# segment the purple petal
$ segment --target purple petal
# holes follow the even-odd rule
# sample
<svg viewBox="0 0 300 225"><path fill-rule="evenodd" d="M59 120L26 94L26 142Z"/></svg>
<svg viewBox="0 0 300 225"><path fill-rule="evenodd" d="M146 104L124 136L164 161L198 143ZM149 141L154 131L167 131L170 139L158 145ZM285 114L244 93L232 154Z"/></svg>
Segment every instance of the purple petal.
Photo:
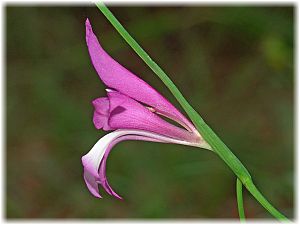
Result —
<svg viewBox="0 0 300 225"><path fill-rule="evenodd" d="M93 118L93 122L96 128L99 129L103 128L103 130L111 130L111 129L108 124L109 108L109 101L107 97L101 97L103 98L98 98L93 101L92 103L95 109Z"/></svg>
<svg viewBox="0 0 300 225"><path fill-rule="evenodd" d="M191 131L195 130L194 126L167 100L161 95L157 91L144 81L122 66L106 53L99 43L97 38L93 32L91 25L88 19L86 21L86 40L91 60L94 67L101 79L107 86L116 90L136 100L148 105L152 107L159 113L176 121Z"/></svg>
<svg viewBox="0 0 300 225"><path fill-rule="evenodd" d="M108 94L110 105L110 112L109 119L108 123L111 128L116 129L134 129L147 131L152 132L180 140L191 142L199 142L199 136L189 132L187 130L178 127L167 122L154 113L144 106L136 101L118 92L108 92Z"/></svg>
<svg viewBox="0 0 300 225"><path fill-rule="evenodd" d="M92 103L95 109L95 111L99 113L100 114L104 115L108 115L109 113L109 101L107 97L100 97L102 98L98 98L94 100L93 101Z"/></svg>
<svg viewBox="0 0 300 225"><path fill-rule="evenodd" d="M94 127L95 125L96 129L99 129L103 128L103 130L111 130L108 124L108 117L98 113L99 112L94 111L93 119Z"/></svg>

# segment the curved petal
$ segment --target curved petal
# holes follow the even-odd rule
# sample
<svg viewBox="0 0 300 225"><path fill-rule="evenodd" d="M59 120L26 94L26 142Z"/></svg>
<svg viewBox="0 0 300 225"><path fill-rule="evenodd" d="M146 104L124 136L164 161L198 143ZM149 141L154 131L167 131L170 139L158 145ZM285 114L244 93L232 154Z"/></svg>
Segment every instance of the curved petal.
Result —
<svg viewBox="0 0 300 225"><path fill-rule="evenodd" d="M180 144L185 145L195 146L199 147L201 145L196 145L196 144L178 140L161 135L156 134L151 132L147 132L138 130L117 130L106 135L99 140L88 153L82 157L82 162L84 169L84 179L87 186L90 192L97 198L101 198L98 188L99 183L105 189L107 193L121 199L121 197L114 192L110 186L107 180L106 175L106 161L109 154L113 146L121 141L128 140L140 140L157 142L170 143Z"/></svg>
<svg viewBox="0 0 300 225"><path fill-rule="evenodd" d="M109 99L106 97L101 97L101 98L94 99L92 103L95 109L93 117L93 122L96 128L99 129L107 130L111 130L111 129L108 124L109 110Z"/></svg>
<svg viewBox="0 0 300 225"><path fill-rule="evenodd" d="M95 111L99 113L100 114L108 116L109 112L109 99L106 97L100 97L102 98L98 98L94 100L93 101L92 103L95 109Z"/></svg>
<svg viewBox="0 0 300 225"><path fill-rule="evenodd" d="M152 107L159 113L176 121L187 129L192 132L196 132L196 130L190 121L187 119L167 100L153 88L148 84L121 65L106 53L99 43L97 38L93 32L91 25L88 19L86 21L86 40L90 56L92 63L100 78L107 86L127 95L132 98L143 103L148 105Z"/></svg>
<svg viewBox="0 0 300 225"><path fill-rule="evenodd" d="M197 143L202 141L201 137L182 128L180 128L164 120L147 108L138 102L116 91L112 91L108 92L108 96L110 105L110 112L109 119L108 123L110 128L117 129L135 129L153 132L159 134L181 140Z"/></svg>
<svg viewBox="0 0 300 225"><path fill-rule="evenodd" d="M87 186L89 190L92 194L93 195L98 198L102 198L100 194L99 193L97 180L96 179L88 170L84 170L84 179Z"/></svg>
<svg viewBox="0 0 300 225"><path fill-rule="evenodd" d="M111 187L108 182L106 175L106 162L109 154L113 147L118 143L122 141L131 140L140 140L145 141L160 142L164 142L154 138L144 137L145 136L131 135L127 135L118 138L111 142L107 149L106 150L102 160L101 161L99 168L99 179L102 186L107 193L119 199L122 199Z"/></svg>

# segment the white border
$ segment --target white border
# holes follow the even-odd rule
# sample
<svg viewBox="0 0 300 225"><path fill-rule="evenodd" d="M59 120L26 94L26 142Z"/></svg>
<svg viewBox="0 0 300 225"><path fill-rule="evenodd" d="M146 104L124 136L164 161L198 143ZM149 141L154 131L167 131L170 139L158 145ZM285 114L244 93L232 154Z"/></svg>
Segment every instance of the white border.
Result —
<svg viewBox="0 0 300 225"><path fill-rule="evenodd" d="M179 0L127 0L129 1L123 0L103 0L104 3L110 5L178 5L235 5L286 5L297 4L298 1L284 0L253 0L251 1L247 0L241 1L243 0L229 0L231 1L225 0L185 0L187 1ZM43 5L43 4L50 5L80 5L93 4L96 0L87 1L77 0L62 0L64 1L56 0L45 1L37 0L26 1L22 0L6 0L0 2L5 5L6 3L20 5L32 5L36 4Z"/></svg>
<svg viewBox="0 0 300 225"><path fill-rule="evenodd" d="M1 185L2 189L0 197L1 224L4 223L16 224L23 223L45 223L50 224L77 223L113 223L111 224L120 223L125 224L129 223L166 224L184 224L192 224L201 222L201 224L222 223L240 223L237 221L222 219L209 219L183 220L179 219L173 220L126 220L110 220L104 219L94 220L72 219L51 219L47 220L37 219L24 219L16 220L12 219L6 220L6 206L5 197L6 189L5 162L6 152L5 134L6 124L5 117L6 105L5 96L6 92L5 81L5 65L6 61L5 56L5 12L4 8L6 4L15 5L41 5L45 4L50 5L80 5L91 4L91 1L66 0L64 1L55 0L49 1L34 0L30 1L1 1L0 20L0 29L2 33L0 42L1 54L1 62L0 67L2 75L0 88L1 94L0 103L2 107L0 111L1 122L0 141L2 148L1 155L0 153L1 161L0 171L1 177ZM300 135L298 132L299 122L298 118L299 106L299 96L300 92L298 87L300 81L298 76L299 68L299 18L298 1L290 1L268 0L262 1L256 0L250 1L230 0L232 1L221 0L199 1L194 0L184 1L166 1L168 0L161 1L157 0L147 1L140 1L134 0L128 1L113 0L104 2L110 5L140 5L144 4L151 5L166 5L170 4L191 5L266 5L295 5L295 62L295 93L296 97L295 120L296 124L295 129L295 146L298 146L298 140L300 139ZM299 160L299 156L298 151L296 151L295 166L295 178L297 185L295 185L295 222L298 222L299 208L299 196L297 192L297 187L299 187L299 181L298 176L299 172L299 168L298 164ZM262 224L268 224L272 221L261 221L257 220L253 221L249 220L247 223L253 224L257 223Z"/></svg>

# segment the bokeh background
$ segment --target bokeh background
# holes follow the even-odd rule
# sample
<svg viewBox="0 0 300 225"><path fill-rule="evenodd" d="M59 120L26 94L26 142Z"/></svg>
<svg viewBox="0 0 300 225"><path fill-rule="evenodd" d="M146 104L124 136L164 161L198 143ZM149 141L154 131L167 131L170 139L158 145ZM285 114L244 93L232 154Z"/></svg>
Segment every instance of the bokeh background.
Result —
<svg viewBox="0 0 300 225"><path fill-rule="evenodd" d="M214 218L238 218L235 193L235 177L228 167L212 152L189 147L132 141L121 143L114 148L108 160L108 177L112 186L125 200L119 201L104 193L101 200L92 197L85 186L82 176L81 158L105 132L96 130L92 123L93 108L90 101L105 94L105 87L94 70L89 58L85 41L85 18L89 17L96 33L105 49L121 63L148 82L178 107L177 103L161 82L124 41L95 6L38 6L6 5L6 184L6 218ZM169 75L192 105L247 167L258 187L270 202L290 218L294 217L294 14L294 6L218 6L137 6L110 6L114 14L153 58ZM244 195L247 218L272 218L245 190Z"/></svg>

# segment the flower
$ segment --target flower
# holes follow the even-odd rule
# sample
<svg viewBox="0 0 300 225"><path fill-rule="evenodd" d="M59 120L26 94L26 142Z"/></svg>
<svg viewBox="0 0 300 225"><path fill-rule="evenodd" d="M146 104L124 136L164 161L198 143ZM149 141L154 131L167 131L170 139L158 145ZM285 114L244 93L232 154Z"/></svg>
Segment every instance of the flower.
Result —
<svg viewBox="0 0 300 225"><path fill-rule="evenodd" d="M111 132L100 139L87 154L82 157L82 162L84 169L84 180L90 192L96 197L101 198L98 187L99 183L104 188L107 193L121 199L119 195L113 191L108 182L106 176L106 160L111 150L117 143L127 140L139 140L166 143L172 143L199 147L211 150L211 148L203 139L191 122L182 114L167 100L153 88L144 81L122 66L106 53L99 43L97 38L93 32L91 25L88 19L86 21L86 42L88 47L88 51L93 65L100 78L108 88L106 97L97 98L92 102L94 109L93 122L96 128ZM176 122L178 126L172 124L163 119L164 116Z"/></svg>

